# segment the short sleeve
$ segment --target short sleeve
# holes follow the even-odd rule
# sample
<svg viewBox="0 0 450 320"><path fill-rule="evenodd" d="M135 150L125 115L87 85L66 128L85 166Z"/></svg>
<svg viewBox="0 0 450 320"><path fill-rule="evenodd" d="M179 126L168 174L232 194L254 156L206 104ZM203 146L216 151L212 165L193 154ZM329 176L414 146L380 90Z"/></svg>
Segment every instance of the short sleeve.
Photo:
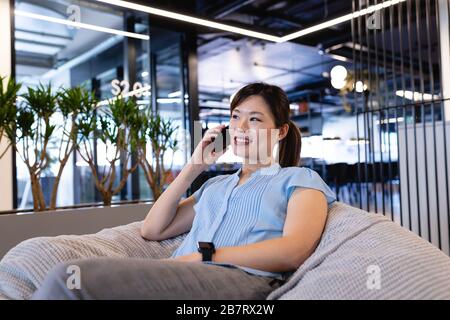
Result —
<svg viewBox="0 0 450 320"><path fill-rule="evenodd" d="M286 191L287 199L289 199L296 187L308 188L313 189L320 191L325 195L328 205L337 200L335 194L319 175L317 172L308 168L294 167L287 173L288 175L286 185Z"/></svg>
<svg viewBox="0 0 450 320"><path fill-rule="evenodd" d="M217 176L210 178L202 184L202 186L191 195L196 199L194 200L198 203L202 195L204 190L215 182L221 178L221 176Z"/></svg>

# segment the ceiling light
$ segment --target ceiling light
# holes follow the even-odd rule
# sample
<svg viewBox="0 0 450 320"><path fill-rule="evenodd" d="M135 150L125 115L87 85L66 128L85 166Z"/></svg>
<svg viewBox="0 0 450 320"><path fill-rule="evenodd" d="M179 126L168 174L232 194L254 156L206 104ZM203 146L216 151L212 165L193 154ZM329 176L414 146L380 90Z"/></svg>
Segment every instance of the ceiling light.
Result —
<svg viewBox="0 0 450 320"><path fill-rule="evenodd" d="M293 39L304 36L308 34L340 24L351 20L374 12L397 4L407 0L389 0L379 4L371 6L367 8L333 19L305 29L292 33L281 38L281 42L293 40Z"/></svg>
<svg viewBox="0 0 450 320"><path fill-rule="evenodd" d="M181 96L181 91L175 91L168 94L169 99L170 98L178 97Z"/></svg>
<svg viewBox="0 0 450 320"><path fill-rule="evenodd" d="M377 124L381 124L379 123L383 124L396 123L405 121L403 117L397 117L399 118L394 118L384 119L380 121L381 120L376 120L375 123Z"/></svg>
<svg viewBox="0 0 450 320"><path fill-rule="evenodd" d="M332 86L336 89L340 90L341 89L346 85L346 81L345 80L341 80L333 78L332 77L331 82Z"/></svg>
<svg viewBox="0 0 450 320"><path fill-rule="evenodd" d="M339 90L345 87L347 81L346 81L348 74L347 70L344 66L340 65L337 65L332 68L330 72L331 80L331 84L334 88Z"/></svg>
<svg viewBox="0 0 450 320"><path fill-rule="evenodd" d="M89 24L62 19L33 13L19 10L15 10L14 13L18 16L26 17L39 20L61 24L65 25L79 28L92 30L106 33L119 35L127 37L139 39L144 40L149 40L149 36L125 31L108 28L98 26Z"/></svg>
<svg viewBox="0 0 450 320"><path fill-rule="evenodd" d="M179 98L158 98L157 101L159 103L164 104L181 103L181 99Z"/></svg>
<svg viewBox="0 0 450 320"><path fill-rule="evenodd" d="M262 39L274 42L280 42L280 37L275 36L262 33L238 27L231 26L226 24L215 22L204 19L194 17L165 10L155 8L126 1L116 0L97 0L97 1L114 5L147 13L177 20L203 26L230 32L239 34L251 37Z"/></svg>
<svg viewBox="0 0 450 320"><path fill-rule="evenodd" d="M361 93L367 90L367 88L368 88L366 84L365 84L361 81L357 81L355 85L355 91L359 93Z"/></svg>
<svg viewBox="0 0 450 320"><path fill-rule="evenodd" d="M138 100L135 102L139 105L146 105L151 103L151 101L149 100Z"/></svg>
<svg viewBox="0 0 450 320"><path fill-rule="evenodd" d="M328 57L344 62L349 62L350 60L350 59L340 55L329 53L328 52Z"/></svg>
<svg viewBox="0 0 450 320"><path fill-rule="evenodd" d="M398 90L397 92L396 90L396 95L404 98L410 100L416 101L435 100L439 99L439 95L434 95L426 93L415 92L411 91Z"/></svg>
<svg viewBox="0 0 450 320"><path fill-rule="evenodd" d="M148 6L133 3L128 1L116 0L95 0L97 1L143 12L194 24L217 29L256 38L280 43L292 40L320 30L331 27L374 12L397 4L407 0L389 0L379 4L333 19L287 35L282 37L275 36L242 28L232 26L225 24L194 17Z"/></svg>
<svg viewBox="0 0 450 320"><path fill-rule="evenodd" d="M337 65L332 68L330 73L332 81L333 80L340 81L344 81L347 77L348 73L346 68L344 66L340 65Z"/></svg>

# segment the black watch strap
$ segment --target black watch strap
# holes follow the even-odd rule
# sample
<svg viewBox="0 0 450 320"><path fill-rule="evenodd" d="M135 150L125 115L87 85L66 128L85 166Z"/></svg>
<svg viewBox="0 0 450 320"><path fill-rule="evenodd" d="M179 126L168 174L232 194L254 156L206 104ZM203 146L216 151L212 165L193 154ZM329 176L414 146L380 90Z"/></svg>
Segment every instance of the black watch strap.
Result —
<svg viewBox="0 0 450 320"><path fill-rule="evenodd" d="M212 261L212 257L215 252L215 247L213 243L211 242L198 242L198 250L202 255L202 261Z"/></svg>
<svg viewBox="0 0 450 320"><path fill-rule="evenodd" d="M201 251L202 257L202 261L212 261L212 256L214 252L212 249L202 249Z"/></svg>

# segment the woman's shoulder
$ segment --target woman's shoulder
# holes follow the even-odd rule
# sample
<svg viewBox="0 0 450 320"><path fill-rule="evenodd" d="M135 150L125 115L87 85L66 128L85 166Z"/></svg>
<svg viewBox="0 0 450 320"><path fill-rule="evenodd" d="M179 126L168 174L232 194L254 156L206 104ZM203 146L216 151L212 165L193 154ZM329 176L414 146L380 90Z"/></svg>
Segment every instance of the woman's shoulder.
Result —
<svg viewBox="0 0 450 320"><path fill-rule="evenodd" d="M321 177L316 171L306 167L285 167L281 169L280 180L286 193L288 198L289 198L293 191L297 187L310 188L318 190L323 192L327 198L328 202L330 203L334 201L335 197L334 193L324 181Z"/></svg>
<svg viewBox="0 0 450 320"><path fill-rule="evenodd" d="M281 167L278 173L271 183L279 184L285 187L300 183L314 184L314 182L322 180L319 174L315 171L309 168L305 167L291 166L293 167Z"/></svg>
<svg viewBox="0 0 450 320"><path fill-rule="evenodd" d="M300 177L307 178L311 179L320 178L320 175L315 171L306 167L292 166L290 167L282 167L280 171L281 175L285 178L298 178Z"/></svg>

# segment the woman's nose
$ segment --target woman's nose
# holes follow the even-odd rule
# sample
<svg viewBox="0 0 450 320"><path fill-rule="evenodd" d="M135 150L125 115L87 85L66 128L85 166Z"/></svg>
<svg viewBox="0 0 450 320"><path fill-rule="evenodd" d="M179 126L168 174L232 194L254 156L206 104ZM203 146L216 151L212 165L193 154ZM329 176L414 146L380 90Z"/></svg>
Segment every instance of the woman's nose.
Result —
<svg viewBox="0 0 450 320"><path fill-rule="evenodd" d="M246 121L241 120L238 124L237 129L240 131L244 132L248 130L248 126Z"/></svg>

